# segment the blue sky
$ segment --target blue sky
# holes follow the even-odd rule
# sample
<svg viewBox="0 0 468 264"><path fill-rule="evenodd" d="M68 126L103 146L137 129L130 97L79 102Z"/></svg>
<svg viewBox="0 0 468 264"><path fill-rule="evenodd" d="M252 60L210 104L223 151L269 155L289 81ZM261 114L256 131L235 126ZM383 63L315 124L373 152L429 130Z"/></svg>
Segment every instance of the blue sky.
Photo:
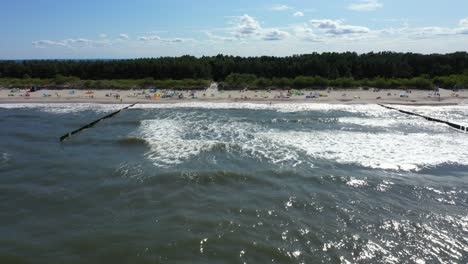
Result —
<svg viewBox="0 0 468 264"><path fill-rule="evenodd" d="M394 51L428 53L444 53L458 51L468 51L468 0L462 0L295 0L284 1L248 0L225 1L219 0L136 0L132 1L116 0L82 0L78 1L58 0L0 0L1 33L0 50L0 59L98 58L125 58L191 55L195 56L225 54L248 56L270 55L279 56L316 52L335 51L354 51L360 53L374 51Z"/></svg>

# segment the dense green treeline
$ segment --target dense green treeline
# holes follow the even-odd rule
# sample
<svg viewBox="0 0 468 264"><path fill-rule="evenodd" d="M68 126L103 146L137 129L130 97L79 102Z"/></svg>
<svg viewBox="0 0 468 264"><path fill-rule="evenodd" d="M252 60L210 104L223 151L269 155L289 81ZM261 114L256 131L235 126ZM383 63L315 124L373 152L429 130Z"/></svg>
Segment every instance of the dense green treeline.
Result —
<svg viewBox="0 0 468 264"><path fill-rule="evenodd" d="M238 57L222 55L198 58L190 56L124 60L41 60L19 61L0 61L0 85L4 86L15 85L20 86L43 85L68 86L78 88L91 88L100 89L111 88L124 89L152 87L189 89L201 89L209 84L210 80L221 82L225 89L249 88L256 89L283 88L367 87L386 88L408 88L427 89L436 86L452 89L453 88L468 88L468 53L462 52L441 55L437 54L426 55L410 53L396 53L390 52L359 54L349 52L345 53L317 53L285 57Z"/></svg>
<svg viewBox="0 0 468 264"><path fill-rule="evenodd" d="M17 61L0 61L0 78L38 78L42 79L53 78L58 75L67 76L75 76L83 80L122 79L137 79L152 78L160 80L204 79L208 80L223 81L232 73L252 74L260 78L295 78L299 76L317 76L327 79L352 78L356 80L380 78L389 79L409 79L423 75L431 77L463 74L468 68L468 52L459 52L448 54L433 54L427 55L411 53L403 53L385 52L360 54L348 52L345 53L317 53L284 57L239 57L222 55L198 58L191 56L122 60L39 60Z"/></svg>
<svg viewBox="0 0 468 264"><path fill-rule="evenodd" d="M241 74L235 73L228 75L224 81L220 83L220 88L225 89L288 89L292 88L299 89L324 89L329 87L346 88L352 88L361 87L389 89L392 88L431 89L435 87L440 87L448 89L463 89L468 87L468 72L464 74L444 76L431 77L427 75L411 78L377 78L357 80L353 78L344 78L328 79L318 76L313 77L307 76L300 76L293 78L270 78L258 77L252 74ZM156 80L152 78L138 79L91 80L81 80L76 77L67 77L58 75L54 78L50 79L14 78L0 78L0 86L9 87L26 87L38 85L46 86L50 85L55 88L99 89L133 89L156 88L179 89L206 89L210 84L211 80L196 79L168 80Z"/></svg>
<svg viewBox="0 0 468 264"><path fill-rule="evenodd" d="M224 89L235 89L242 87L257 89L278 88L295 88L299 89L308 88L314 88L321 89L329 87L347 88L360 87L372 87L385 89L392 88L433 89L435 86L450 89L456 88L461 89L468 87L468 73L461 75L454 75L432 78L427 75L411 78L377 78L357 80L353 78L346 78L326 79L319 76L312 77L300 76L293 78L271 78L257 77L251 74L230 74L223 83Z"/></svg>
<svg viewBox="0 0 468 264"><path fill-rule="evenodd" d="M50 86L54 88L97 89L137 89L157 87L167 89L205 89L209 86L211 82L210 80L196 79L190 79L174 80L170 79L164 80L154 80L153 78L137 79L124 79L102 80L81 80L76 77L67 77L58 75L54 78L49 79L27 78L0 78L0 86L7 87L19 87L42 86Z"/></svg>

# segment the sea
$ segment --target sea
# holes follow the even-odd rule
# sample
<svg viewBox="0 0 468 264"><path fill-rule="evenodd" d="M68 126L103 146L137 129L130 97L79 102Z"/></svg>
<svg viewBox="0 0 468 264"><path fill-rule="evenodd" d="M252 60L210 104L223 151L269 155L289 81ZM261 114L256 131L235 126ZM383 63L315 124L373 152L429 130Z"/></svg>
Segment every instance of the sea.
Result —
<svg viewBox="0 0 468 264"><path fill-rule="evenodd" d="M468 135L445 125L374 105L216 103L186 103L172 104L139 104L97 124L61 143L59 137L123 107L116 104L0 104L0 263L418 263L468 263ZM468 126L468 105L453 106L395 106L402 109Z"/></svg>

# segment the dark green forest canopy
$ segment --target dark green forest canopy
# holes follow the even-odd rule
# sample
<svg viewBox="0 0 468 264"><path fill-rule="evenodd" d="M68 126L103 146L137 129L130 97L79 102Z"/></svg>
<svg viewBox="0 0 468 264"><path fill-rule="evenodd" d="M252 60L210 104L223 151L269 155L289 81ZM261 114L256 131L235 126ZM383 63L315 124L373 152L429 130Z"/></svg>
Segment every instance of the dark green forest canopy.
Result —
<svg viewBox="0 0 468 264"><path fill-rule="evenodd" d="M132 59L126 60L36 60L14 61L0 61L0 78L53 78L58 75L65 76L73 76L86 80L119 79L135 79L152 78L156 80L167 80L198 79L224 81L231 73L249 74L269 79L285 77L291 79L301 76L321 77L326 79L351 78L358 80L381 78L413 78L423 76L433 78L437 76L445 76L463 74L468 68L468 52L459 52L448 54L431 54L427 55L411 53L399 53L389 52L358 54L351 52L345 53L316 53L283 57L272 57L268 56L256 57L241 57L221 55L199 58L191 56Z"/></svg>

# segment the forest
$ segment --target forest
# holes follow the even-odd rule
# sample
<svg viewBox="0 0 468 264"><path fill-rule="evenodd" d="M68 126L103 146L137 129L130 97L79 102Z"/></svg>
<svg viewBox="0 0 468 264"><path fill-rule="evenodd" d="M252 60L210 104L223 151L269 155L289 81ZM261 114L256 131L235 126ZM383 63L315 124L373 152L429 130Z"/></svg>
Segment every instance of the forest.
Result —
<svg viewBox="0 0 468 264"><path fill-rule="evenodd" d="M132 59L122 60L42 60L0 61L0 85L74 84L85 87L102 88L126 88L156 86L179 88L203 86L213 80L221 83L227 88L281 88L292 87L297 88L347 87L360 87L365 86L381 88L411 87L416 88L430 88L437 86L462 89L468 87L468 52L460 52L445 54L428 54L384 52L359 54L352 52L344 53L316 53L283 57L264 56L260 57L243 57L222 55L198 57L188 56Z"/></svg>

